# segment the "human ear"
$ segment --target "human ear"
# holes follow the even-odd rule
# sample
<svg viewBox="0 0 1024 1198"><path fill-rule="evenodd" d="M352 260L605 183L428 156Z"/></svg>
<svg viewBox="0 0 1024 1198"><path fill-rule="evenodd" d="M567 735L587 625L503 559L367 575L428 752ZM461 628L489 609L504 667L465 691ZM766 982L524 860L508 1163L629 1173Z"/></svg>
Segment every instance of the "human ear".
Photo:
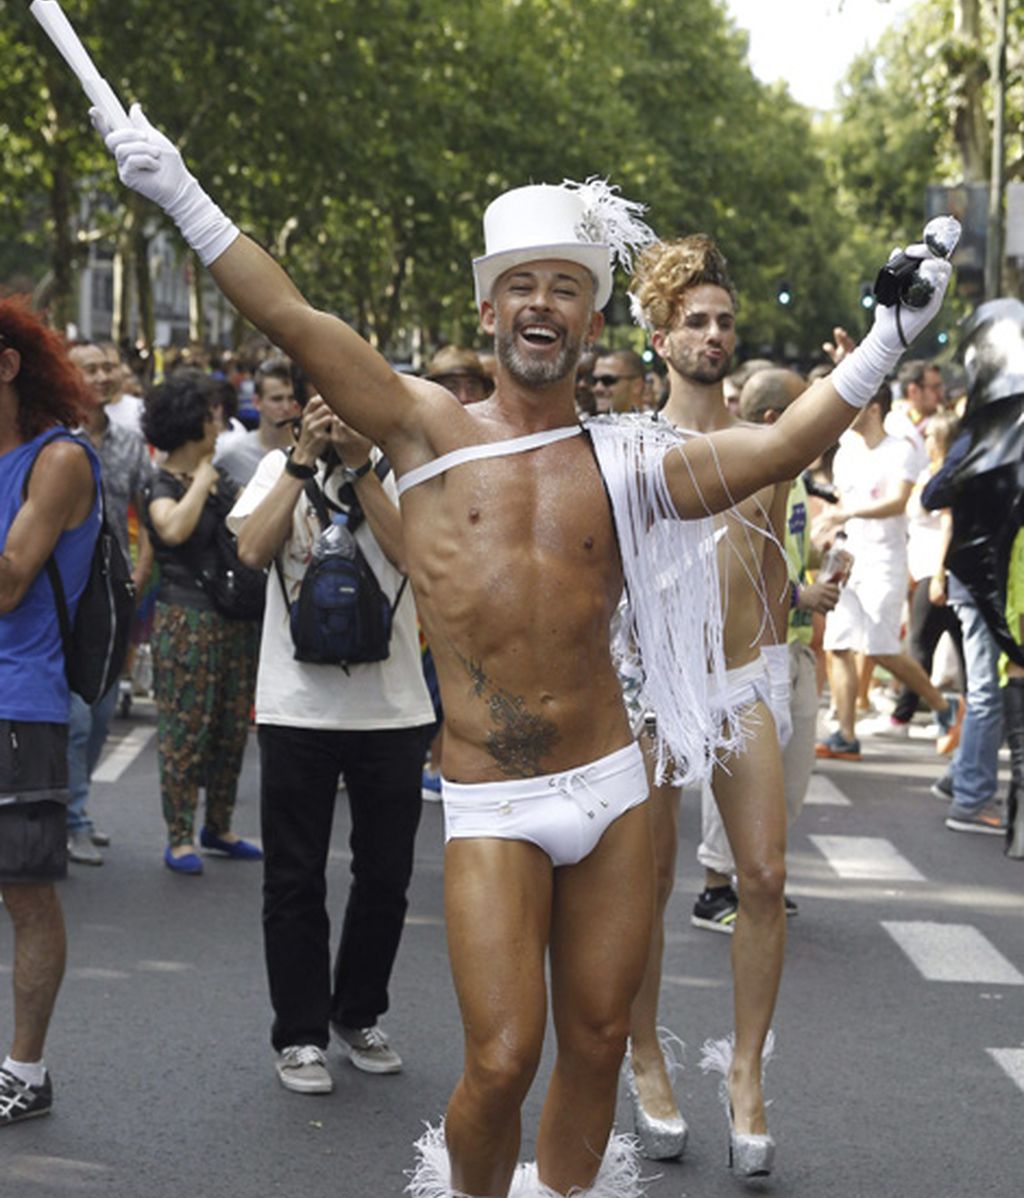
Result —
<svg viewBox="0 0 1024 1198"><path fill-rule="evenodd" d="M17 376L20 370L20 354L18 350L9 347L0 352L0 382L11 383Z"/></svg>
<svg viewBox="0 0 1024 1198"><path fill-rule="evenodd" d="M495 331L495 312L492 300L486 299L482 301L480 311L480 323L482 330L489 335L493 335Z"/></svg>

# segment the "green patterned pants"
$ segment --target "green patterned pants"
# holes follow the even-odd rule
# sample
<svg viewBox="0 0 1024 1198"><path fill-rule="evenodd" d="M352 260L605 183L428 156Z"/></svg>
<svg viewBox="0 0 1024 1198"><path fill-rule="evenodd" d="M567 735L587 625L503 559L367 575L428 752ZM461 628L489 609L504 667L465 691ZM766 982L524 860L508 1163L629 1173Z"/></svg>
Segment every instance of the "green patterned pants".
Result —
<svg viewBox="0 0 1024 1198"><path fill-rule="evenodd" d="M246 740L254 687L260 629L258 622L227 620L217 612L157 602L152 641L155 693L158 716L158 758L162 806L171 846L192 845L199 787L206 786L206 825L216 836L229 832Z"/></svg>

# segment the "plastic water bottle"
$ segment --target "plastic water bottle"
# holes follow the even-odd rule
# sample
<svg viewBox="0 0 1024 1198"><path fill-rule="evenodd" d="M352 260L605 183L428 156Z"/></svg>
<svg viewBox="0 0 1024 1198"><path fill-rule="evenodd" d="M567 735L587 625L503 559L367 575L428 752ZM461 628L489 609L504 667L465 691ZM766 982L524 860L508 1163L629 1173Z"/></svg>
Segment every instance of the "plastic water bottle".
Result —
<svg viewBox="0 0 1024 1198"><path fill-rule="evenodd" d="M847 548L847 534L840 529L835 535L832 543L821 564L820 574L824 581L844 585L848 578L853 564L853 556Z"/></svg>
<svg viewBox="0 0 1024 1198"><path fill-rule="evenodd" d="M313 555L315 559L321 560L329 557L336 556L350 559L354 558L356 545L354 537L348 527L348 519L346 513L335 513L332 518L332 522L320 535L315 546Z"/></svg>

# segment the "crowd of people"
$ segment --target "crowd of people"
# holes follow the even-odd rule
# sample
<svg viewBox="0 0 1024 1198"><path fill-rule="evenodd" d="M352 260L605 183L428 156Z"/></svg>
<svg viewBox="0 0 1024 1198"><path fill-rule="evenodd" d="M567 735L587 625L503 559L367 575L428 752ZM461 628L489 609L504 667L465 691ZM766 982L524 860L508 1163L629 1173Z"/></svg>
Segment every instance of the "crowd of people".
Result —
<svg viewBox="0 0 1024 1198"><path fill-rule="evenodd" d="M495 352L442 346L420 376L397 372L343 323L307 305L278 266L206 197L171 144L134 109L131 129L106 132L124 182L165 207L229 299L265 334L269 351L241 383L186 356L140 399L111 345L67 347L21 304L0 303L0 726L0 888L15 929L15 1031L0 1073L0 1124L46 1113L54 1100L42 1049L62 977L64 934L55 884L72 863L98 866L112 834L91 821L87 793L118 695L117 683L91 705L69 692L44 564L54 554L72 608L85 584L103 498L140 595L152 591L151 648L166 869L196 878L205 852L263 864L263 927L276 1076L289 1092L323 1095L335 1085L325 1053L332 1035L355 1066L373 1074L399 1071L403 1060L379 1025L400 943L422 798L444 801L446 921L451 968L465 1028L465 1067L442 1120L417 1142L414 1198L641 1193L637 1155L679 1158L689 1134L672 1085L675 1040L657 1026L665 911L674 883L680 793L702 802L704 888L693 904L694 925L732 935L734 1027L705 1044L700 1067L719 1072L734 1174L767 1177L775 1166L762 1083L793 901L785 895L786 840L818 757L859 761L858 695L880 672L904 685L878 731L904 737L920 700L934 711L938 751L953 757L934 789L949 801L948 828L1005 835L1024 854L1016 804L1024 776L1024 726L1008 719L1015 773L1009 813L994 794L1003 723L998 649L1006 651L1007 712L1024 692L1020 541L981 597L962 552L971 446L989 427L958 420L935 364L897 361L939 307L951 268L921 246L919 270L934 292L924 310L882 308L860 347L838 329L816 379L767 360L734 371L737 298L724 257L707 235L658 242L630 204L600 185L526 186L501 195L484 215L485 254L473 263L482 326ZM333 966L326 898L327 855L339 782L351 807L352 878ZM550 992L558 1049L531 1165L519 1164L520 1108L538 1067ZM631 296L652 355L600 344L615 261L633 268ZM254 718L260 757L260 843L231 826L247 729ZM346 606L343 619L315 587L322 574L372 601L381 630ZM962 655L964 701L931 681L943 632ZM617 1085L624 1058L636 1140L613 1133ZM827 673L837 728L818 742L819 703ZM238 394L251 401L252 428L237 427ZM1008 622L992 631L993 594Z"/></svg>

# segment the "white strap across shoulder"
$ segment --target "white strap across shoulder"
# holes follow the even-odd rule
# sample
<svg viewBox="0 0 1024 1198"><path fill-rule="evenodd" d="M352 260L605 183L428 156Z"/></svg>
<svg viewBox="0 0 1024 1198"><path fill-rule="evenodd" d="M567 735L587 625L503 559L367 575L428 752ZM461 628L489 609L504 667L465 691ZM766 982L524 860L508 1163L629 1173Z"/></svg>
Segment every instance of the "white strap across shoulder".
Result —
<svg viewBox="0 0 1024 1198"><path fill-rule="evenodd" d="M454 450L409 471L396 480L399 495L404 494L408 489L448 471L454 467L472 461L524 452L578 435L583 431L581 425L570 425L500 441L467 446Z"/></svg>

